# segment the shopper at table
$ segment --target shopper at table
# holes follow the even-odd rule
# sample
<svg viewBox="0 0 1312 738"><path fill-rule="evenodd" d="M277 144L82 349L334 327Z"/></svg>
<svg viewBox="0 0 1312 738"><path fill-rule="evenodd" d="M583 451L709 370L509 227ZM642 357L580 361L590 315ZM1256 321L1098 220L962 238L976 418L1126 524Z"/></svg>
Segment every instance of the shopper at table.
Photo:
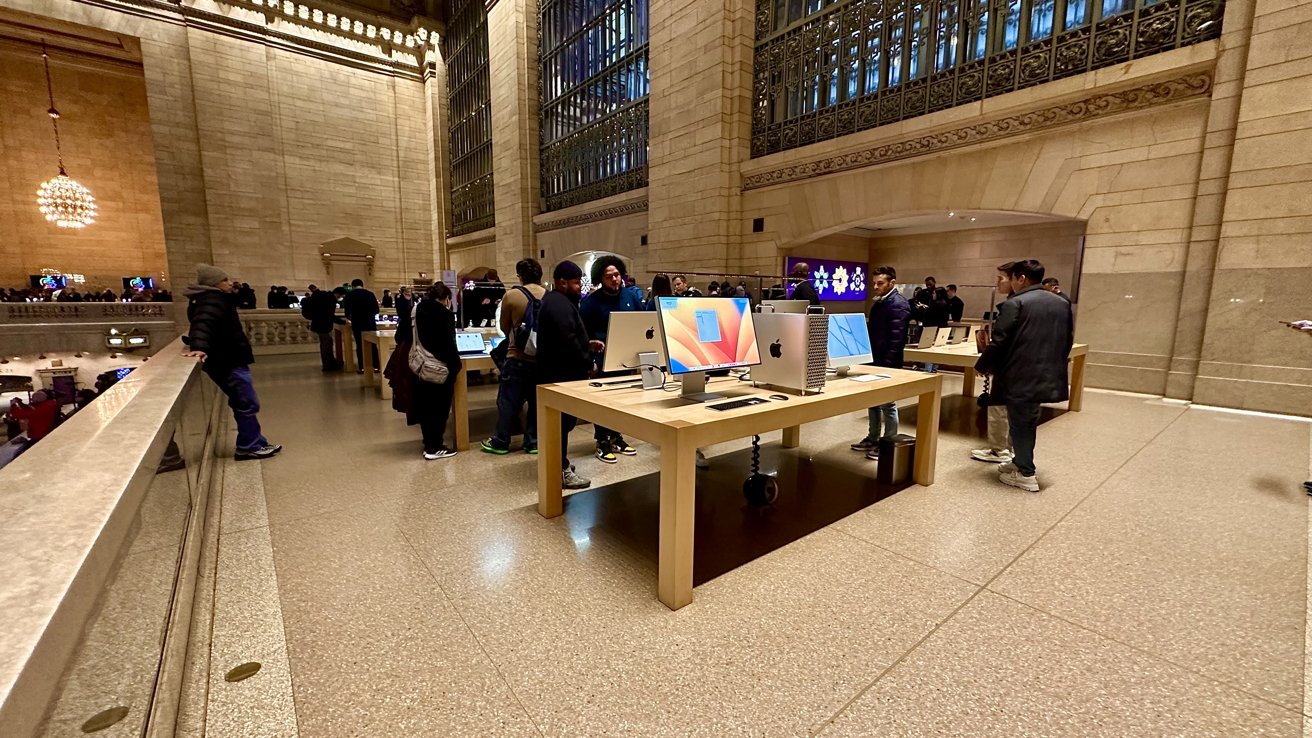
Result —
<svg viewBox="0 0 1312 738"><path fill-rule="evenodd" d="M669 276L664 274L657 274L652 281L651 292L644 305L644 309L648 311L658 311L658 305L657 301L659 297L668 297L676 295L675 288L672 284Z"/></svg>
<svg viewBox="0 0 1312 738"><path fill-rule="evenodd" d="M603 346L608 339L609 320L613 312L643 311L644 307L640 292L625 285L623 280L626 270L624 262L618 256L606 255L595 260L592 270L593 283L600 286L582 300L579 310L588 332L589 338ZM617 454L636 457L637 451L616 431L594 424L594 436L596 443L596 457L605 463L612 464L617 463ZM606 374L602 372L605 357L604 350L595 352L593 358L595 363L597 376L614 376L628 373L623 371Z"/></svg>
<svg viewBox="0 0 1312 738"><path fill-rule="evenodd" d="M511 440L517 429L521 410L527 404L527 416L523 431L524 439L523 450L529 454L537 454L537 363L536 356L530 356L516 342L517 329L535 305L540 305L546 291L542 284L542 267L536 259L527 258L516 263L516 272L521 284L507 291L502 301L499 326L506 343L506 358L501 368L497 399L498 419L494 435L482 443L482 451L498 455L509 454Z"/></svg>
<svg viewBox="0 0 1312 738"><path fill-rule="evenodd" d="M451 458L457 452L445 444L445 433L448 419L451 413L457 375L463 366L456 343L456 319L452 309L452 292L442 281L431 286L424 300L420 301L414 311L413 326L414 340L435 358L446 365L448 372L444 382L425 381L421 375L413 383L414 412L420 421L423 443L423 457L428 460Z"/></svg>
<svg viewBox="0 0 1312 738"><path fill-rule="evenodd" d="M570 261L562 261L553 270L553 290L544 296L538 317L537 355L539 384L546 384L586 379L593 368L592 351L603 352L605 347L600 341L590 340L579 310L582 290L582 269ZM584 489L592 483L577 473L569 462L567 454L569 432L577 425L577 418L562 413L561 439L562 484L565 489Z"/></svg>
<svg viewBox="0 0 1312 738"><path fill-rule="evenodd" d="M1037 428L1041 404L1063 402L1069 398L1068 359L1073 342L1073 319L1070 303L1043 289L1044 266L1035 259L1015 262L1009 272L1013 296L1001 304L990 342L975 369L993 374L991 393L1007 406L1009 429L1014 452L1013 462L1000 467L1000 482L1031 492L1040 491L1034 458Z"/></svg>
<svg viewBox="0 0 1312 738"><path fill-rule="evenodd" d="M211 265L201 264L197 266L197 283L189 286L184 293L188 299L187 313L190 325L184 341L191 349L183 355L200 359L203 370L226 395L235 420L237 435L234 459L239 460L255 460L268 458L282 451L282 446L271 444L262 434L258 419L259 405L250 372L250 364L254 363L253 353L237 312L239 296L237 288L224 271Z"/></svg>
<svg viewBox="0 0 1312 738"><path fill-rule="evenodd" d="M682 275L677 275L672 279L673 295L680 297L693 297L702 296L702 293L688 283L686 276Z"/></svg>
<svg viewBox="0 0 1312 738"><path fill-rule="evenodd" d="M956 284L949 284L946 289L948 299L949 313L949 318L951 322L961 322L965 308L964 301L957 295L958 289Z"/></svg>
<svg viewBox="0 0 1312 738"><path fill-rule="evenodd" d="M868 315L868 332L875 366L894 368L901 368L904 361L904 353L911 310L908 301L896 289L896 269L891 266L881 266L871 270L871 289L874 299ZM899 417L896 403L891 402L868 409L868 432L864 439L850 446L854 451L865 452L867 459L876 460L879 454L878 445L880 440L891 438L898 433Z"/></svg>
<svg viewBox="0 0 1312 738"><path fill-rule="evenodd" d="M346 317L350 321L354 339L358 374L364 373L362 332L377 330L377 315L379 311L379 304L376 296L369 290L365 288L363 280L356 278L351 283L352 289L347 293L342 304ZM374 353L374 366L379 367L376 345L370 345L371 349Z"/></svg>
<svg viewBox="0 0 1312 738"><path fill-rule="evenodd" d="M332 294L318 289L316 285L310 284L308 296L304 299L301 309L303 317L309 320L311 332L316 334L319 345L322 371L326 372L340 370L343 363L335 358L333 340L333 328L335 320L336 302Z"/></svg>
<svg viewBox="0 0 1312 738"><path fill-rule="evenodd" d="M1011 445L1006 406L995 401L991 391L981 396L986 404L987 430L987 447L971 451L971 458L987 463L1010 464L1014 455L1011 449ZM1009 272L1015 262L1008 262L999 266L995 276L997 293L1004 301L1012 296L1012 292ZM995 308L995 317L1001 307L1001 302Z"/></svg>

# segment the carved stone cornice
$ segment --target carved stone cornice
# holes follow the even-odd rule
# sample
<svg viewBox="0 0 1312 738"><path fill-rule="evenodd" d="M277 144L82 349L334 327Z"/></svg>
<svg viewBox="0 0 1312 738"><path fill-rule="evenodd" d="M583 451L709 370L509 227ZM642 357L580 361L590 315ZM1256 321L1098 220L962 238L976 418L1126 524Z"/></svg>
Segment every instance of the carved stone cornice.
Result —
<svg viewBox="0 0 1312 738"><path fill-rule="evenodd" d="M541 223L536 228L537 232L542 232L571 227L594 222L648 211L648 200L644 199L595 210Z"/></svg>
<svg viewBox="0 0 1312 738"><path fill-rule="evenodd" d="M1121 91L1098 94L1079 100L958 128L879 145L861 150L817 159L744 176L743 190L750 190L833 174L941 152L1088 121L1210 95L1213 81L1211 71L1202 71Z"/></svg>

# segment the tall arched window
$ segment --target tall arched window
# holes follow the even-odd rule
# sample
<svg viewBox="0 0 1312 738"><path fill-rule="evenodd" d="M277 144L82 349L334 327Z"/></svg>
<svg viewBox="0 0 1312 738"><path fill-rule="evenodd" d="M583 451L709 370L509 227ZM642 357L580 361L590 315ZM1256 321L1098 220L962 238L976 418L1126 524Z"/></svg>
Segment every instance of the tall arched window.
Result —
<svg viewBox="0 0 1312 738"><path fill-rule="evenodd" d="M494 224L490 96L487 21L484 0L451 0L448 5L449 26L441 44L447 68L448 104L450 122L450 179L452 210L451 235L459 235L487 228Z"/></svg>

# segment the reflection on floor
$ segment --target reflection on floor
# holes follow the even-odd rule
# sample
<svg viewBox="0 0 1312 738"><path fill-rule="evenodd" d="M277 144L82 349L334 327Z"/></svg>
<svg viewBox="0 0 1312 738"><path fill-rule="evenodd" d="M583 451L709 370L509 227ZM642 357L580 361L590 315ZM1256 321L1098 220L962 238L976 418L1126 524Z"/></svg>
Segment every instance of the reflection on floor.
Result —
<svg viewBox="0 0 1312 738"><path fill-rule="evenodd" d="M939 448L937 485L847 493L877 501L827 526L801 525L805 537L767 553L728 550L752 539L770 549L785 506L725 540L714 524L699 542L697 557L718 563L699 573L694 603L674 613L655 600L654 509L641 478L657 471L654 448L609 467L591 458L590 427L572 433L571 457L598 488L569 501L565 517L547 521L536 514L535 456L465 453L447 461L423 462L417 433L353 376L323 376L311 357L262 358L255 368L266 435L287 447L278 459L246 465L225 481L218 603L240 598L261 617L228 623L216 606L215 673L249 660L283 665L211 694L209 733L400 736L708 735L1293 736L1302 734L1308 538L1307 498L1298 487L1310 469L1308 423L1195 409L1135 396L1090 392L1083 413L1052 412L1040 430L1038 462L1045 491L1035 496L997 484L994 468L967 458L982 432L969 399L951 397ZM778 451L778 433L764 437L767 460L874 473L847 445L864 434L865 417L855 414L804 427L800 453ZM741 528L745 441L713 447L716 515ZM495 387L471 388L474 438L488 434Z"/></svg>

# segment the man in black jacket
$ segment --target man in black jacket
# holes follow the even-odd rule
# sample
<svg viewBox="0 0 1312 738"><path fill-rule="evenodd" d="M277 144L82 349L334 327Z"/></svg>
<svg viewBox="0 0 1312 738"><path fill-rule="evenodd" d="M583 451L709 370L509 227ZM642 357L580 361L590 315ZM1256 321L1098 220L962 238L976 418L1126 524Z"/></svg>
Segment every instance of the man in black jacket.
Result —
<svg viewBox="0 0 1312 738"><path fill-rule="evenodd" d="M582 289L582 269L572 262L564 261L555 267L553 274L554 288L543 297L537 323L537 348L538 384L546 384L587 379L593 366L592 353L605 351L602 341L589 341L587 330L578 310ZM561 448L562 464L562 486L566 489L582 489L590 486L590 480L578 475L567 458L568 433L577 425L577 418L562 414Z"/></svg>
<svg viewBox="0 0 1312 738"><path fill-rule="evenodd" d="M907 340L907 328L911 312L909 303L896 289L896 269L890 266L881 266L870 271L874 300L869 313L868 326L874 366L901 368L904 361L904 351ZM854 450L866 453L867 459L878 459L878 443L881 438L890 438L898 433L899 416L896 403L888 403L868 409L869 423L867 436L850 447Z"/></svg>
<svg viewBox="0 0 1312 738"><path fill-rule="evenodd" d="M335 358L332 333L335 320L336 302L331 293L318 289L316 285L310 284L308 296L303 300L301 308L303 317L310 321L310 330L318 336L322 367L323 372L339 370L343 364Z"/></svg>
<svg viewBox="0 0 1312 738"><path fill-rule="evenodd" d="M249 366L254 361L252 349L239 320L234 284L223 271L210 265L199 264L197 283L187 287L189 330L184 340L190 348L184 355L201 359L203 371L217 384L227 397L237 425L236 460L248 460L268 458L280 452L283 447L270 444L262 435L258 418L259 403L252 382Z"/></svg>
<svg viewBox="0 0 1312 738"><path fill-rule="evenodd" d="M376 295L364 287L363 280L357 278L351 282L352 289L347 294L342 304L346 317L350 321L354 337L358 374L364 373L362 332L377 330L377 315L379 311L379 304ZM371 344L370 348L374 353L374 367L380 367L376 344Z"/></svg>
<svg viewBox="0 0 1312 738"><path fill-rule="evenodd" d="M809 265L805 262L799 262L794 265L790 277L797 282L790 299L799 300L807 300L810 305L817 306L821 304L820 298L811 280Z"/></svg>
<svg viewBox="0 0 1312 738"><path fill-rule="evenodd" d="M949 310L949 318L951 322L960 322L963 316L965 307L964 301L957 295L957 285L953 284L949 284L946 289L947 290Z"/></svg>
<svg viewBox="0 0 1312 738"><path fill-rule="evenodd" d="M1043 289L1044 267L1036 259L1015 262L1009 273L1013 296L1001 304L990 344L978 361L976 370L993 375L991 397L1007 406L1009 427L1014 454L1014 462L1000 466L1000 482L1031 492L1040 491L1033 457L1041 403L1063 402L1069 398L1068 359L1073 342L1073 319L1070 303Z"/></svg>

